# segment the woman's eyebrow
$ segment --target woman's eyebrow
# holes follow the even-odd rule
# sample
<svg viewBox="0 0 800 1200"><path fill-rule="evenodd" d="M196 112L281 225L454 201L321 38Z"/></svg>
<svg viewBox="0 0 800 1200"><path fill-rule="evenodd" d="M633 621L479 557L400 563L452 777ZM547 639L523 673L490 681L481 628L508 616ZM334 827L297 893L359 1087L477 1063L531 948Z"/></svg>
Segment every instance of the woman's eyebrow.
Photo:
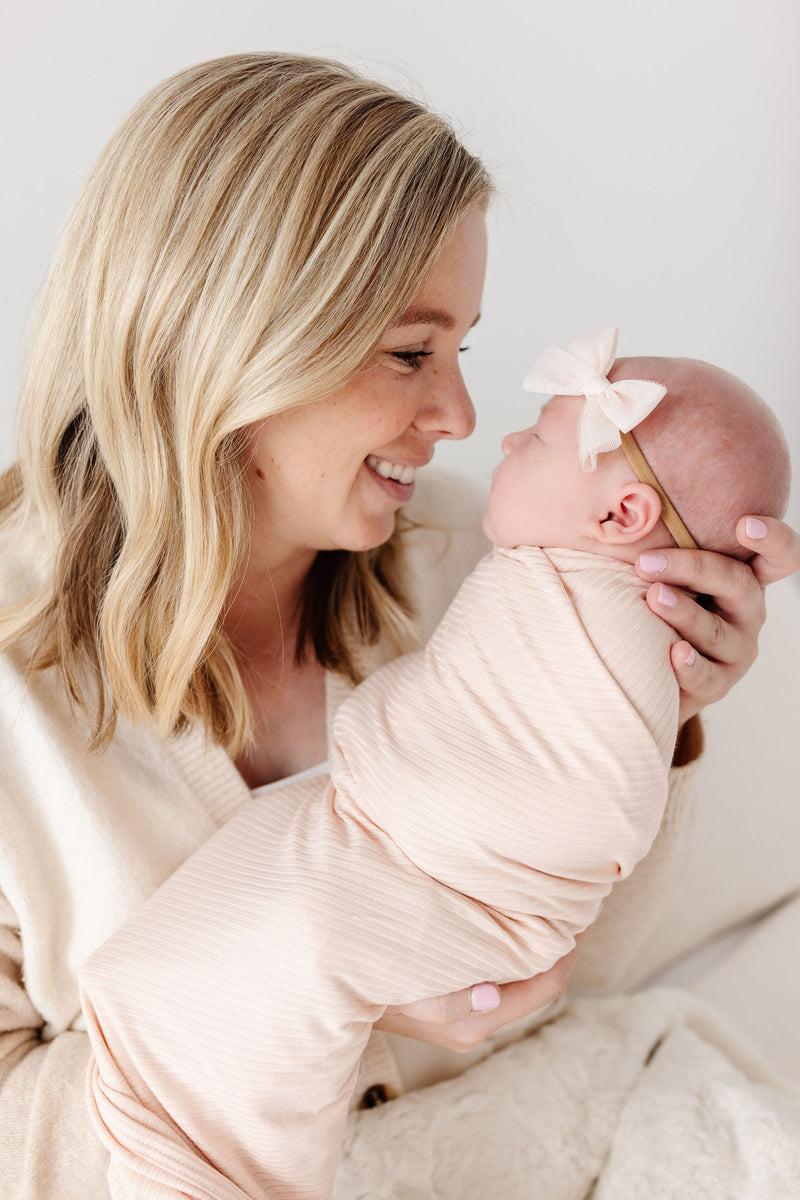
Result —
<svg viewBox="0 0 800 1200"><path fill-rule="evenodd" d="M393 324L397 327L408 326L420 324L435 324L446 330L451 330L455 324L454 316L444 310L433 308L416 308L412 307L403 312ZM474 326L480 319L480 312L470 326Z"/></svg>

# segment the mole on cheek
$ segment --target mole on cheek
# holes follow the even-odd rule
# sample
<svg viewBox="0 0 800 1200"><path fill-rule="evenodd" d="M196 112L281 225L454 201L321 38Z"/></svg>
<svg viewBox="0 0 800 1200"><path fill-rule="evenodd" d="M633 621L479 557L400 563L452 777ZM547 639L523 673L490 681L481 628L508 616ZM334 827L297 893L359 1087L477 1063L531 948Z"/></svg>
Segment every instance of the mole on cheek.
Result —
<svg viewBox="0 0 800 1200"><path fill-rule="evenodd" d="M256 473L259 478L263 480L265 479L265 475L262 469L260 468L256 468Z"/></svg>

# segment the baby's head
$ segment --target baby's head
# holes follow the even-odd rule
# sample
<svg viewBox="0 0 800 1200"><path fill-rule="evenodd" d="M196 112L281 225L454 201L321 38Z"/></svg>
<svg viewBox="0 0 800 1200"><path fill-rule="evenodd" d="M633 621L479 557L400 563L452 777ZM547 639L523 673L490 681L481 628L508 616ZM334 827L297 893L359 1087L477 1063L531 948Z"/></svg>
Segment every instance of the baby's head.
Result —
<svg viewBox="0 0 800 1200"><path fill-rule="evenodd" d="M735 539L735 525L746 513L783 517L789 497L790 465L786 440L772 411L746 384L719 368L697 360L645 357L617 359L606 376L612 384L625 380L652 380L666 388L666 394L632 431L644 457L698 546L743 559L750 555ZM676 542L663 522L661 501L655 488L641 481L622 448L596 454L596 470L583 470L578 448L578 426L587 398L583 395L554 395L543 407L537 423L528 430L508 435L501 444L505 458L495 472L484 528L489 539L502 546L533 545L581 549L631 562L644 550L673 546Z"/></svg>

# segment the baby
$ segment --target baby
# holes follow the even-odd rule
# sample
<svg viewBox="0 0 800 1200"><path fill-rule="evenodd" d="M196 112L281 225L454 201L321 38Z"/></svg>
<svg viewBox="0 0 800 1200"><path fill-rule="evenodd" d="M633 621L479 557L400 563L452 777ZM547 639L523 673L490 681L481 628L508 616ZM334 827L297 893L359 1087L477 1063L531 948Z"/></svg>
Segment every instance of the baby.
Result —
<svg viewBox="0 0 800 1200"><path fill-rule="evenodd" d="M506 982L547 970L596 917L602 898L647 852L660 823L678 720L678 690L668 658L674 633L648 609L632 564L638 552L679 543L741 554L732 530L743 511L782 516L788 497L788 455L771 412L744 384L708 364L673 359L615 359L615 329L543 354L527 380L530 389L556 392L531 430L506 437L484 524L496 546L466 581L427 647L374 673L342 706L334 722L330 779L302 782L247 805L90 959L83 972L84 1007L96 1058L91 1073L91 1096L101 1134L111 1152L110 1182L114 1197L315 1200L330 1194L348 1102L366 1038L385 1007L461 989L484 977ZM186 945L184 912L194 915L192 944Z"/></svg>

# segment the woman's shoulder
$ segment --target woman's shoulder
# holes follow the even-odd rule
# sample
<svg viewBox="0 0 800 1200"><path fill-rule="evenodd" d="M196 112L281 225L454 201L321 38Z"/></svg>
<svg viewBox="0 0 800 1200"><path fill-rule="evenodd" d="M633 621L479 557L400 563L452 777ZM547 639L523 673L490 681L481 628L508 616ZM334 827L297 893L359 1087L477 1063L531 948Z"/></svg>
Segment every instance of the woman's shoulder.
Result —
<svg viewBox="0 0 800 1200"><path fill-rule="evenodd" d="M458 472L436 468L420 472L413 500L402 509L411 526L403 535L402 544L409 588L417 613L422 634L426 639L431 634L465 578L490 548L482 529L482 518L486 508L486 492L477 482Z"/></svg>

